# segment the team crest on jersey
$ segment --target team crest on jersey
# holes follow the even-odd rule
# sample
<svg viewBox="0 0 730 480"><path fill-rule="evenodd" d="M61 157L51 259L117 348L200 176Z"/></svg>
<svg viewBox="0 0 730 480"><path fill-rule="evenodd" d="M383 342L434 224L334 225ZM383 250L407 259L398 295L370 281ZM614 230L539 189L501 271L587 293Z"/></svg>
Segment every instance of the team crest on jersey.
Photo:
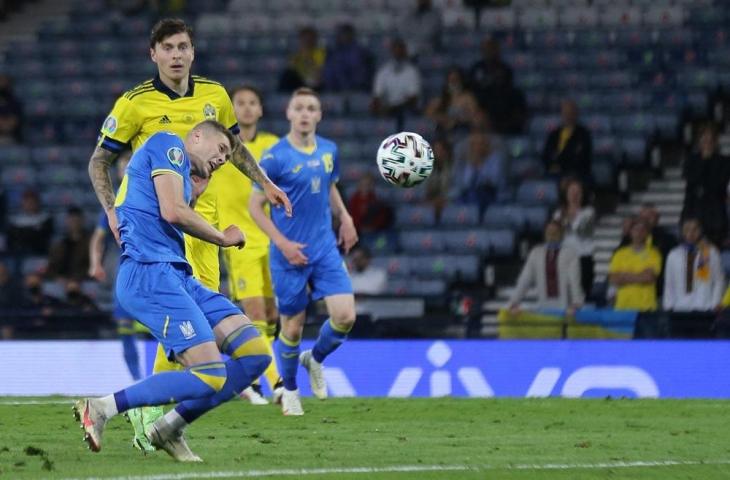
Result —
<svg viewBox="0 0 730 480"><path fill-rule="evenodd" d="M312 194L316 194L320 193L321 189L321 178L317 176L318 177L313 177L311 180L311 192Z"/></svg>
<svg viewBox="0 0 730 480"><path fill-rule="evenodd" d="M112 134L116 131L117 127L117 121L115 117L110 115L106 119L103 125L103 130L105 133Z"/></svg>
<svg viewBox="0 0 730 480"><path fill-rule="evenodd" d="M170 162L174 165L179 167L182 166L184 155L183 150L178 147L172 147L167 150L167 157Z"/></svg>
<svg viewBox="0 0 730 480"><path fill-rule="evenodd" d="M196 333L192 324L191 321L183 321L179 326L180 329L182 334L185 339L190 339L195 337Z"/></svg>
<svg viewBox="0 0 730 480"><path fill-rule="evenodd" d="M214 120L216 117L216 109L210 104L205 104L203 111L204 116L207 120L208 119Z"/></svg>

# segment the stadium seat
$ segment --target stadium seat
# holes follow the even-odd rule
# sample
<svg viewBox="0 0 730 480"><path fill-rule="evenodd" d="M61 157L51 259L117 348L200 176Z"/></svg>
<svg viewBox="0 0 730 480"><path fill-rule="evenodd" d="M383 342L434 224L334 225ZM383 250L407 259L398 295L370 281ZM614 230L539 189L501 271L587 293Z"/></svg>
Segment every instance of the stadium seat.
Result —
<svg viewBox="0 0 730 480"><path fill-rule="evenodd" d="M458 253L484 254L488 253L491 246L491 241L490 230L483 228L475 228L464 230L448 230L444 232L445 236L444 241L446 249L450 252Z"/></svg>
<svg viewBox="0 0 730 480"><path fill-rule="evenodd" d="M396 208L396 226L400 227L413 228L431 227L435 225L435 215L434 210L431 206L408 205L402 205Z"/></svg>
<svg viewBox="0 0 730 480"><path fill-rule="evenodd" d="M518 23L522 28L531 29L548 29L556 27L558 20L558 15L556 9L546 8L532 8L528 9L522 10L518 16Z"/></svg>
<svg viewBox="0 0 730 480"><path fill-rule="evenodd" d="M507 7L505 8L486 8L481 11L479 23L481 28L490 31L495 31L510 30L516 25L516 18L515 9Z"/></svg>
<svg viewBox="0 0 730 480"><path fill-rule="evenodd" d="M479 208L477 205L463 204L448 204L442 211L440 217L440 224L445 226L454 227L467 227L474 226L479 224Z"/></svg>
<svg viewBox="0 0 730 480"><path fill-rule="evenodd" d="M417 231L402 231L399 235L399 242L400 246L403 251L417 251L423 253L435 253L443 251L445 247L445 235L439 230L419 230Z"/></svg>
<svg viewBox="0 0 730 480"><path fill-rule="evenodd" d="M624 138L621 142L621 147L626 161L631 164L640 164L644 162L646 157L646 151L647 145L644 137L634 137L630 138Z"/></svg>
<svg viewBox="0 0 730 480"><path fill-rule="evenodd" d="M562 9L559 14L559 22L562 27L580 28L595 27L598 23L598 11L596 8L588 7L581 7L574 5L569 6L566 1L565 8Z"/></svg>
<svg viewBox="0 0 730 480"><path fill-rule="evenodd" d="M600 13L599 18L600 24L607 27L627 27L640 25L642 20L641 10L637 7L621 6L615 7L608 7Z"/></svg>
<svg viewBox="0 0 730 480"><path fill-rule="evenodd" d="M421 278L440 279L447 281L475 281L479 278L480 258L476 255L424 255L411 258L412 268L411 273Z"/></svg>
<svg viewBox="0 0 730 480"><path fill-rule="evenodd" d="M391 255L387 256L373 256L372 261L372 265L386 269L386 270L390 278L403 277L407 277L411 272L410 268L412 256L406 255Z"/></svg>
<svg viewBox="0 0 730 480"><path fill-rule="evenodd" d="M546 180L526 180L519 185L517 192L517 199L520 203L527 204L555 204L558 200L558 191L557 186L554 182Z"/></svg>
<svg viewBox="0 0 730 480"><path fill-rule="evenodd" d="M549 217L549 211L547 206L541 205L529 205L527 206L521 206L522 214L527 230L531 233L541 233Z"/></svg>
<svg viewBox="0 0 730 480"><path fill-rule="evenodd" d="M394 279L388 281L388 291L396 295L403 296L411 295L415 296L434 297L440 297L446 292L447 286L445 280L430 280Z"/></svg>
<svg viewBox="0 0 730 480"><path fill-rule="evenodd" d="M496 204L488 206L483 218L483 225L490 228L498 228L507 227L518 232L522 232L525 228L527 223L522 206L507 204Z"/></svg>

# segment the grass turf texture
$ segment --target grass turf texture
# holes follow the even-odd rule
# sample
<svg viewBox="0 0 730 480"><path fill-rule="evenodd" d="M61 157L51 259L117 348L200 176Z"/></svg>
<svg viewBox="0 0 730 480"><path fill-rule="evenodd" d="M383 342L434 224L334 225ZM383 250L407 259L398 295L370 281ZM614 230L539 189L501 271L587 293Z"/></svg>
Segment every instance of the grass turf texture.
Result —
<svg viewBox="0 0 730 480"><path fill-rule="evenodd" d="M397 472L391 471L358 473L342 471L305 475L261 475L256 478L396 479L606 479L730 478L730 402L719 401L516 399L354 399L304 400L305 417L283 417L275 406L255 407L241 401L233 401L200 420L186 431L190 447L206 461L202 464L176 464L162 451L146 457L131 448L131 427L119 416L108 424L100 454L89 453L81 439L83 434L72 418L71 403L61 398L47 399L65 403L12 405L8 402L29 400L0 397L0 479L113 477L158 475L162 478L242 478L235 473L267 472L285 469L349 469L356 467L391 469L400 466L462 468L466 470ZM624 467L623 462L691 462L687 464ZM547 468L551 464L574 466L567 468ZM227 476L212 477L211 472L227 472Z"/></svg>

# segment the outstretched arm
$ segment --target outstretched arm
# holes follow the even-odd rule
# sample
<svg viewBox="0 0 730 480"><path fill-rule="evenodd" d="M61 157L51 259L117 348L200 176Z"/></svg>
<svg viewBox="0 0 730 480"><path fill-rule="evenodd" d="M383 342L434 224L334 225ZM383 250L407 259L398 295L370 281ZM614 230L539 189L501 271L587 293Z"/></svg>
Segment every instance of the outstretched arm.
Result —
<svg viewBox="0 0 730 480"><path fill-rule="evenodd" d="M99 200L107 216L110 228L117 242L120 243L117 218L114 210L115 194L109 170L111 165L118 155L103 148L97 146L92 155L89 162L88 170L92 185Z"/></svg>
<svg viewBox="0 0 730 480"><path fill-rule="evenodd" d="M104 241L105 233L104 229L97 227L92 234L89 245L89 260L90 265L88 275L100 282L106 281L106 274L103 267L102 262L104 251Z"/></svg>
<svg viewBox="0 0 730 480"><path fill-rule="evenodd" d="M249 204L249 210L252 218L257 225L271 240L284 255L291 265L307 265L308 259L302 250L306 245L292 241L286 238L276 226L264 210L264 206L267 200L263 193L254 189L250 197Z"/></svg>
<svg viewBox="0 0 730 480"><path fill-rule="evenodd" d="M275 185L271 181L248 150L243 144L238 137L236 137L237 143L231 155L230 160L233 165L254 182L260 185L264 191L267 200L274 206L284 206L286 214L292 216L292 207L287 195L283 192Z"/></svg>

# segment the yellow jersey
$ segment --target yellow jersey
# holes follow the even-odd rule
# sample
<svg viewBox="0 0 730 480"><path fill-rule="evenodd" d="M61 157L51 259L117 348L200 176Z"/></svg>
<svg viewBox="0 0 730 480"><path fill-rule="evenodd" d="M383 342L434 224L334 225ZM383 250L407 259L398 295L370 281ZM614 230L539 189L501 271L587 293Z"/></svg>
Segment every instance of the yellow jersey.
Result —
<svg viewBox="0 0 730 480"><path fill-rule="evenodd" d="M647 247L638 252L630 245L618 249L614 254L609 265L608 273L640 273L648 268L652 269L657 276L661 273L662 265L661 253L654 247ZM652 311L658 309L656 289L656 284L631 284L618 286L614 308L620 310Z"/></svg>
<svg viewBox="0 0 730 480"><path fill-rule="evenodd" d="M269 248L269 238L256 224L251 217L248 207L249 200L253 187L253 182L239 170L228 161L213 174L206 191L210 191L217 196L218 222L221 231L231 225L237 225L246 235L246 246L241 252L245 254L260 255ZM280 140L276 135L266 132L257 132L252 141L243 143L256 160L260 161L264 152ZM267 203L266 208L267 213L269 208Z"/></svg>
<svg viewBox="0 0 730 480"><path fill-rule="evenodd" d="M102 127L97 145L116 154L129 147L135 152L151 135L161 131L171 132L183 138L198 123L204 120L216 120L229 128L236 135L239 131L231 101L224 87L219 83L200 76L190 75L189 88L185 96L181 96L165 85L158 76L142 83L125 93L118 99ZM193 269L193 273L207 288L219 291L220 271L217 246L195 238L185 235L186 257ZM218 227L216 195L207 188L196 202L195 210L213 226Z"/></svg>
<svg viewBox="0 0 730 480"><path fill-rule="evenodd" d="M180 96L162 83L159 76L138 85L118 98L112 110L104 122L97 145L116 154L130 146L134 152L152 135L161 131L168 131L184 138L193 126L207 119L217 120L237 134L238 128L231 101L225 89L220 83L198 76L190 75L189 88L186 96Z"/></svg>

